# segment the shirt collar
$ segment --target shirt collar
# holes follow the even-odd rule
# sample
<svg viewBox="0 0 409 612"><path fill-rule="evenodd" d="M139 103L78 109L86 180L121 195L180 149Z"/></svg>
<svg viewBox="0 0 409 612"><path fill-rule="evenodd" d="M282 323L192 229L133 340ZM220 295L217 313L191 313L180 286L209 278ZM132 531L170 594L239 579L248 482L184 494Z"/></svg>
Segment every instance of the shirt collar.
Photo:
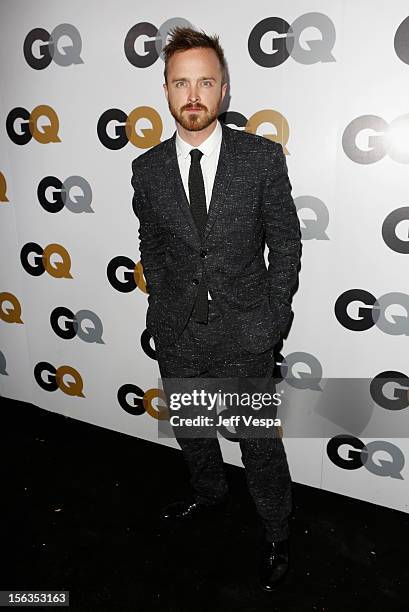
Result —
<svg viewBox="0 0 409 612"><path fill-rule="evenodd" d="M212 133L208 137L199 147L195 147L187 142L181 138L178 132L176 132L176 147L178 156L180 156L185 160L189 155L191 150L195 148L199 148L205 156L211 155L216 148L220 143L222 139L222 129L221 125L219 121L217 121L216 126Z"/></svg>

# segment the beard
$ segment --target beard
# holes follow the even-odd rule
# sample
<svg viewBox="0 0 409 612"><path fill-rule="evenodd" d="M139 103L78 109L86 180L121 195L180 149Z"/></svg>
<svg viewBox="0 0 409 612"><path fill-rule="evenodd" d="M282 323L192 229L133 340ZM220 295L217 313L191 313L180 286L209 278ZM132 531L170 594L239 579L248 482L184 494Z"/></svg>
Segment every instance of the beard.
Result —
<svg viewBox="0 0 409 612"><path fill-rule="evenodd" d="M178 109L169 102L168 104L170 112L176 121L185 129L191 131L199 131L206 128L217 119L219 112L222 99L221 96L217 105L210 110L204 105L200 103L191 104L187 104ZM184 112L190 108L194 108L203 109L199 112Z"/></svg>

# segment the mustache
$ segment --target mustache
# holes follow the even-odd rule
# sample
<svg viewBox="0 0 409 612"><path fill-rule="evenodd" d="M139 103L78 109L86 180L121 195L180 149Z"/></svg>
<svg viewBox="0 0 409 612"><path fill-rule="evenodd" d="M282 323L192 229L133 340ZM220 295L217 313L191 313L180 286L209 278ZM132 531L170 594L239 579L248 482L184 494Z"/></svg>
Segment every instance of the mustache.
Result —
<svg viewBox="0 0 409 612"><path fill-rule="evenodd" d="M182 111L189 109L197 109L208 110L206 106L200 103L194 103L196 104L191 103L189 104L187 104L182 107L181 110Z"/></svg>

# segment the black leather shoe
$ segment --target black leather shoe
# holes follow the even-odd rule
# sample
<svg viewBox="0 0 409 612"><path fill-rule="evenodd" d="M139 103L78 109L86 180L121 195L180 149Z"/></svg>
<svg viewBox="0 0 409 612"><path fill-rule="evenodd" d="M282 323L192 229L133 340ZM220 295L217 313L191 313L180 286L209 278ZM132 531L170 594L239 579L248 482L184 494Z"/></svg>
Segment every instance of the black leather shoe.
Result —
<svg viewBox="0 0 409 612"><path fill-rule="evenodd" d="M271 592L275 590L286 574L289 566L288 551L288 539L277 542L267 542L262 557L260 564L259 573L260 584L262 589L267 592Z"/></svg>
<svg viewBox="0 0 409 612"><path fill-rule="evenodd" d="M201 503L194 500L183 500L174 502L164 507L160 513L159 518L165 521L178 520L187 521L196 518L200 518L210 516L224 510L227 507L228 499L222 501L215 504L207 505Z"/></svg>

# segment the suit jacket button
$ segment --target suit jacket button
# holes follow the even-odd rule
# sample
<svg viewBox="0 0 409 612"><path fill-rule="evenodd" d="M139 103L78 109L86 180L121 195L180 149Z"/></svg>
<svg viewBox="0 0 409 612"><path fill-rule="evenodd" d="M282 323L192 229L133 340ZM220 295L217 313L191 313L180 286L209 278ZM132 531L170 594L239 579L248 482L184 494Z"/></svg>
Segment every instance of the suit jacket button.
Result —
<svg viewBox="0 0 409 612"><path fill-rule="evenodd" d="M208 253L206 249L202 249L200 252L200 256L203 258L205 258L207 256L207 252Z"/></svg>
<svg viewBox="0 0 409 612"><path fill-rule="evenodd" d="M199 280L195 278L192 280L192 282L194 285L198 285L199 284Z"/></svg>

